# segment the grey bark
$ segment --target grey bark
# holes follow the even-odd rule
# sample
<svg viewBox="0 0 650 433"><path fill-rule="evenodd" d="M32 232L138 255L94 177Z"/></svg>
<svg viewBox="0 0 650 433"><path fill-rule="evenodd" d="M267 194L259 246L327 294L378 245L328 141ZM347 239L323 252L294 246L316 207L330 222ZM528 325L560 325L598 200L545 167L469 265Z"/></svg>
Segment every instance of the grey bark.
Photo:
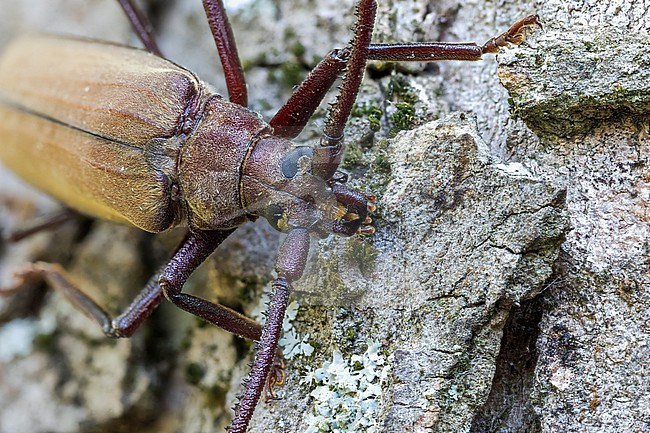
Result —
<svg viewBox="0 0 650 433"><path fill-rule="evenodd" d="M298 284L285 334L287 384L279 390L283 399L259 404L250 431L337 431L419 432L609 432L649 430L648 299L649 178L648 57L650 19L647 0L485 2L381 0L375 41L447 40L483 42L529 12L539 12L546 29L532 32L527 45L504 52L495 60L402 65L395 70L373 63L348 130L349 155L345 163L357 187L378 194L377 233L370 238L326 239L313 246L308 273ZM200 323L165 304L131 340L112 341L59 297L29 286L14 298L0 299L0 433L101 431L204 432L224 430L253 352L247 343ZM269 118L288 96L294 83L322 54L349 41L354 1L254 0L231 13L254 107ZM91 293L114 312L127 303L178 241L182 230L152 238L132 228L99 222L68 225L17 244L0 244L0 285L10 285L12 271L29 260L62 262ZM255 315L263 308L262 293L270 280L280 237L263 222L242 227L188 282L188 289ZM13 35L30 30L62 32L137 44L118 8L110 1L43 1L24 4L0 0L0 49ZM199 1L153 2L162 49L173 60L188 67L223 93L215 52ZM0 226L8 230L58 206L14 179L3 168L0 174ZM300 140L312 144L327 111L324 105Z"/></svg>

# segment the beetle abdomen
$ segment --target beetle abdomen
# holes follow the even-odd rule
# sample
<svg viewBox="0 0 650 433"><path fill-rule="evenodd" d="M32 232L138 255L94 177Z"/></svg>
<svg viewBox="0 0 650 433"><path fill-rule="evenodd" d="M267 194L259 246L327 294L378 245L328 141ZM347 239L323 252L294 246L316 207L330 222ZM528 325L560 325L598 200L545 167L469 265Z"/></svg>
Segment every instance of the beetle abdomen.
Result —
<svg viewBox="0 0 650 433"><path fill-rule="evenodd" d="M170 227L180 219L180 205L172 200L171 186L175 175L176 160L188 119L197 113L203 87L192 73L170 62L143 51L111 44L82 40L36 36L17 40L8 47L0 63L0 157L6 165L30 183L72 207L92 216L130 223L147 231L158 232Z"/></svg>
<svg viewBox="0 0 650 433"><path fill-rule="evenodd" d="M5 51L0 62L0 98L25 109L108 139L143 148L151 139L174 136L177 132L189 107L197 105L201 90L200 82L192 73L166 60L141 50L103 42L56 37L28 36L12 42Z"/></svg>
<svg viewBox="0 0 650 433"><path fill-rule="evenodd" d="M152 170L141 149L132 148L76 130L48 119L32 115L0 104L0 160L17 174L31 184L75 209L91 216L131 224L151 232L159 232L171 226L179 216L172 206L169 178L158 171Z"/></svg>

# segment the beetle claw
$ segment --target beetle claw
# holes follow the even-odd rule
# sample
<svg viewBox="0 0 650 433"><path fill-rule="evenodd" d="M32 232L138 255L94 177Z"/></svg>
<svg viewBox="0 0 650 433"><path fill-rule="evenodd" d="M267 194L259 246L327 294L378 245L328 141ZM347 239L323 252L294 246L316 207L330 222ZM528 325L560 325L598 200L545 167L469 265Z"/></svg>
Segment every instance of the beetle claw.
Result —
<svg viewBox="0 0 650 433"><path fill-rule="evenodd" d="M356 234L365 235L371 235L375 233L376 231L376 229L372 226L366 225L364 225L357 229Z"/></svg>
<svg viewBox="0 0 650 433"><path fill-rule="evenodd" d="M376 211L376 205L375 203L377 199L376 195L363 193L364 197L367 199L367 203L366 207L368 212L372 213Z"/></svg>
<svg viewBox="0 0 650 433"><path fill-rule="evenodd" d="M280 387L284 385L286 377L284 370L285 365L281 349L277 348L275 356L265 383L265 399L268 401L281 399L274 393L274 387Z"/></svg>
<svg viewBox="0 0 650 433"><path fill-rule="evenodd" d="M349 212L344 215L343 219L348 220L346 221L351 221L355 220L359 218L359 214L353 212Z"/></svg>
<svg viewBox="0 0 650 433"><path fill-rule="evenodd" d="M483 53L495 53L499 51L499 48L506 47L510 44L519 45L524 41L526 36L525 31L528 27L536 26L540 28L543 28L538 15L530 15L514 23L507 31L500 35L492 38L483 45Z"/></svg>

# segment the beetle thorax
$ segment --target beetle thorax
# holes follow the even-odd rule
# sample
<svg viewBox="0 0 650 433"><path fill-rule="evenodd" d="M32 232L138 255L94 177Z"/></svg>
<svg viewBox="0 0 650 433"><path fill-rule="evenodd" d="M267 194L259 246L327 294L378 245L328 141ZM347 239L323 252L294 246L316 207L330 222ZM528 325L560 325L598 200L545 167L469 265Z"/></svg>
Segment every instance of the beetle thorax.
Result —
<svg viewBox="0 0 650 433"><path fill-rule="evenodd" d="M242 210L240 192L240 177L242 165L254 140L269 127L258 114L242 106L229 102L214 94L207 101L200 120L194 132L181 149L178 166L179 185L186 208L190 227L205 230L225 229L235 227L248 220L247 213Z"/></svg>

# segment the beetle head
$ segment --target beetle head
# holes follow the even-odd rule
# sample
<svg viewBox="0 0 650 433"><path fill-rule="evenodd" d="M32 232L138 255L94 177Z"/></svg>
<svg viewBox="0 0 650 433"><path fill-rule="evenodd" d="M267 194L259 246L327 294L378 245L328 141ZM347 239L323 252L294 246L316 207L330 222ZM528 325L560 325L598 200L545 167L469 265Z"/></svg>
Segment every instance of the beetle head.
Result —
<svg viewBox="0 0 650 433"><path fill-rule="evenodd" d="M367 214L374 210L374 198L346 186L344 176L338 175L326 180L312 174L313 151L311 147L297 146L283 138L268 136L259 140L246 160L242 171L241 194L244 207L249 213L263 216L279 231L288 231L296 227L303 227L325 238L330 233L348 236L358 233L372 233L371 221Z"/></svg>

